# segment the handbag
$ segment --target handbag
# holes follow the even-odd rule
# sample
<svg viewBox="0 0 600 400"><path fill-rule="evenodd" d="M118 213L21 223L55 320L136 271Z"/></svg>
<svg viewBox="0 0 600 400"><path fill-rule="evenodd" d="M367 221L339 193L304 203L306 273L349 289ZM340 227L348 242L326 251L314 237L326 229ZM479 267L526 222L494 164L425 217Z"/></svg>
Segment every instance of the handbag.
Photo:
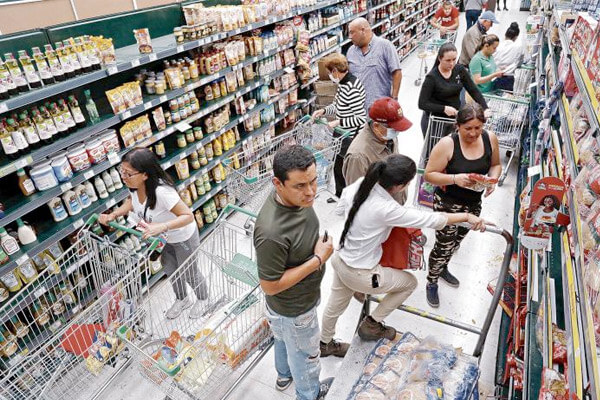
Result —
<svg viewBox="0 0 600 400"><path fill-rule="evenodd" d="M380 266L404 270L404 269L419 270L425 268L424 253L424 245L426 242L426 238L420 229L395 227L391 231L389 237L382 245L383 253L380 262Z"/></svg>

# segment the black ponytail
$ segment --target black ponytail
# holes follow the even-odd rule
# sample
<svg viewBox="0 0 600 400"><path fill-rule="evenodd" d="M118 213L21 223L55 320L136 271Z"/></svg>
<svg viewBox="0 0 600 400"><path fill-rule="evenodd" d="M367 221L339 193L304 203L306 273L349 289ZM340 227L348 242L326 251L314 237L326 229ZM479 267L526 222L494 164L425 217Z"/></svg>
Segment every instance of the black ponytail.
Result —
<svg viewBox="0 0 600 400"><path fill-rule="evenodd" d="M506 38L512 40L516 40L520 33L520 29L518 23L516 22L512 22L506 32L505 35Z"/></svg>
<svg viewBox="0 0 600 400"><path fill-rule="evenodd" d="M347 217L340 240L340 248L344 247L345 239L356 215L362 205L367 199L376 183L379 183L384 189L388 190L395 186L408 184L413 179L416 174L416 165L413 160L406 156L398 154L389 155L384 161L378 161L371 164L359 188L354 197L352 206Z"/></svg>

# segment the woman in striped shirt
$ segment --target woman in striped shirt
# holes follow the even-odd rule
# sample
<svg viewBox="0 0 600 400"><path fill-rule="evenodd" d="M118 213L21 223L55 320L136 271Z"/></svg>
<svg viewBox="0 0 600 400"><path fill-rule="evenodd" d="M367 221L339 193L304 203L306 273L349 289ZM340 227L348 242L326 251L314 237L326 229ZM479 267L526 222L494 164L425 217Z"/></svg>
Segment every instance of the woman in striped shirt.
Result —
<svg viewBox="0 0 600 400"><path fill-rule="evenodd" d="M354 136L365 125L367 118L365 107L365 102L366 96L364 86L360 80L349 72L348 62L345 56L339 53L333 53L324 60L325 67L328 72L330 80L338 85L335 97L333 103L323 109L318 110L314 112L313 118L319 118L324 115L333 115L337 118L330 126L337 126L350 132L350 137L343 139L340 151L336 157L334 167L334 174L336 190L335 195L339 198L346 184L342 172L343 160L349 146ZM335 200L331 198L327 202L334 202Z"/></svg>

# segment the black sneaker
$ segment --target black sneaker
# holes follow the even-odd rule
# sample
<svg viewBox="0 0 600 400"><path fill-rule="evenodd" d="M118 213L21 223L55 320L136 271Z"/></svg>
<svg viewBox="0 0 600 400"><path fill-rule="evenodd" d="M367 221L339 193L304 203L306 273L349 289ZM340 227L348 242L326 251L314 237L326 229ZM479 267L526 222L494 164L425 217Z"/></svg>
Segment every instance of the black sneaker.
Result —
<svg viewBox="0 0 600 400"><path fill-rule="evenodd" d="M323 400L325 399L334 380L334 377L329 377L331 378L327 378L320 383L320 390L316 400Z"/></svg>
<svg viewBox="0 0 600 400"><path fill-rule="evenodd" d="M329 343L326 344L321 341L320 344L320 357L327 357L331 355L338 357L344 357L346 354L351 344L347 343L334 340L333 338Z"/></svg>
<svg viewBox="0 0 600 400"><path fill-rule="evenodd" d="M459 287L460 283L458 279L449 272L447 268L443 270L443 271L439 277L440 278L445 281L448 285L455 288Z"/></svg>
<svg viewBox="0 0 600 400"><path fill-rule="evenodd" d="M389 340L393 340L396 335L396 331L393 327L389 327L380 322L375 321L371 316L366 316L363 320L359 325L358 334L361 339L365 341L373 341L385 338Z"/></svg>
<svg viewBox="0 0 600 400"><path fill-rule="evenodd" d="M426 295L428 304L432 307L435 308L439 307L438 285L437 283L427 283L426 288Z"/></svg>
<svg viewBox="0 0 600 400"><path fill-rule="evenodd" d="M285 378L278 377L276 381L276 389L279 391L283 391L287 389L291 384L293 380L293 377Z"/></svg>

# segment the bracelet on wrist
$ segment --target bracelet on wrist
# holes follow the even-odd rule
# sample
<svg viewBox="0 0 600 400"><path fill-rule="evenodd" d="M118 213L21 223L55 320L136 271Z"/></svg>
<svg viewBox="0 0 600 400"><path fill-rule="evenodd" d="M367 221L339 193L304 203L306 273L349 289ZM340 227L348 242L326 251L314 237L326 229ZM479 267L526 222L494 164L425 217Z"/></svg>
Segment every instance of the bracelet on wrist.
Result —
<svg viewBox="0 0 600 400"><path fill-rule="evenodd" d="M315 254L313 254L315 255L313 256L317 258L319 262L319 266L323 265L323 261L322 259L319 255Z"/></svg>

